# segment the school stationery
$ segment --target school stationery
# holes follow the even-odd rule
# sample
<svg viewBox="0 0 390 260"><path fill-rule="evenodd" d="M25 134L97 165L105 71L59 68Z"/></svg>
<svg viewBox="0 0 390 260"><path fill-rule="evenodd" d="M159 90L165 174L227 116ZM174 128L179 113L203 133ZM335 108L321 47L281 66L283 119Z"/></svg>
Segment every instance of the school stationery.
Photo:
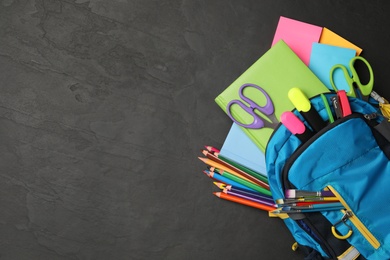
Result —
<svg viewBox="0 0 390 260"><path fill-rule="evenodd" d="M342 37L329 29L325 27L322 30L321 35L319 41L319 43L325 44L342 47L346 48L353 49L355 50L357 55L360 55L362 51L362 48L361 48Z"/></svg>
<svg viewBox="0 0 390 260"><path fill-rule="evenodd" d="M278 23L274 37L272 42L272 46L276 44L279 40L283 40L297 55L307 66L309 64L311 51L313 42L317 42L320 40L322 29L322 27L314 25L293 19L281 16Z"/></svg>
<svg viewBox="0 0 390 260"><path fill-rule="evenodd" d="M350 115L352 112L350 107L348 98L346 92L343 90L339 90L337 93L337 97L339 102L340 108L341 106L342 116L344 117Z"/></svg>
<svg viewBox="0 0 390 260"><path fill-rule="evenodd" d="M327 114L328 116L329 123L333 123L334 122L334 118L332 112L330 108L330 106L326 97L324 94L322 94L320 95L324 106Z"/></svg>
<svg viewBox="0 0 390 260"><path fill-rule="evenodd" d="M260 203L255 202L245 199L237 197L232 195L226 194L222 192L214 192L213 194L218 197L222 199L228 200L234 202L248 206L260 209L267 211L270 211L275 210L275 207L274 207Z"/></svg>
<svg viewBox="0 0 390 260"><path fill-rule="evenodd" d="M322 118L311 104L309 100L306 96L302 91L301 89L294 87L296 88L291 88L288 93L288 97L295 107L305 119L312 128L314 132L317 132L321 130L326 124Z"/></svg>
<svg viewBox="0 0 390 260"><path fill-rule="evenodd" d="M273 115L277 118L285 111L291 110L295 107L288 101L287 92L292 88L298 86L309 98L324 92L328 92L327 88L297 56L287 45L282 39L272 47L218 96L216 97L215 102L228 114L236 121L247 126L242 129L263 152L274 129L265 126L274 126L270 121L266 120L268 114ZM241 103L231 104L231 100L241 100ZM244 108L252 106L253 114ZM265 114L257 109L260 107ZM241 98L244 94L245 100ZM259 116L264 114L265 118Z"/></svg>
<svg viewBox="0 0 390 260"><path fill-rule="evenodd" d="M238 91L240 99L234 99L229 102L226 109L229 116L235 123L242 127L246 128L255 129L259 129L265 127L273 129L277 126L278 122L274 114L274 106L272 101L267 93L264 89L257 85L249 83L246 83L241 86ZM244 94L244 88L253 88L258 90L265 96L266 102L264 106L260 105ZM253 117L252 123L247 123L243 121L240 121L240 118L236 118L232 112L232 106L237 105L244 111ZM262 117L255 113L255 110L261 112Z"/></svg>
<svg viewBox="0 0 390 260"><path fill-rule="evenodd" d="M303 143L307 141L313 136L313 132L311 130L307 129L303 122L292 112L290 111L285 111L281 116L281 121L284 126Z"/></svg>
<svg viewBox="0 0 390 260"><path fill-rule="evenodd" d="M215 172L237 183L239 183L251 189L264 194L267 195L271 196L271 192L268 189L256 184L249 181L241 177L239 177L227 171L221 171L217 169L213 169L209 171L211 172Z"/></svg>
<svg viewBox="0 0 390 260"><path fill-rule="evenodd" d="M335 195L330 191L324 191L326 190L318 191L309 191L292 189L289 189L285 190L285 196L286 198L290 198L309 197L316 197L323 196L332 197Z"/></svg>
<svg viewBox="0 0 390 260"><path fill-rule="evenodd" d="M231 174L243 179L247 180L247 181L252 183L254 184L256 183L242 175L238 172L220 163L215 161L208 158L197 157L201 160L201 161L208 165L209 168L212 168L212 172L215 168L218 169L221 173L224 172L229 172L229 174Z"/></svg>
<svg viewBox="0 0 390 260"><path fill-rule="evenodd" d="M262 182L268 183L268 179L267 177L252 170L225 157L220 154L217 157L227 163L233 166L250 175L254 177L259 180L264 181ZM238 139L237 141L239 141Z"/></svg>
<svg viewBox="0 0 390 260"><path fill-rule="evenodd" d="M290 213L290 214L297 213L321 212L330 211L339 211L345 207L342 204L338 203L327 203L325 204L315 204L308 206L285 206L280 209L275 210L271 213L277 214Z"/></svg>
<svg viewBox="0 0 390 260"><path fill-rule="evenodd" d="M310 203L317 202L329 202L340 201L335 197L302 197L298 198L281 198L276 200L277 204L282 204L280 205L287 204L304 202Z"/></svg>
<svg viewBox="0 0 390 260"><path fill-rule="evenodd" d="M208 170L204 170L203 173L210 178L218 182L221 182L225 184L233 185L236 187L238 187L244 190L254 191L256 191L248 187L230 179L226 177L216 173Z"/></svg>
<svg viewBox="0 0 390 260"><path fill-rule="evenodd" d="M336 70L341 70L348 85L348 89L346 91L348 96L361 98L367 101L373 89L374 79L373 71L371 66L365 58L358 56L350 60L348 68L341 64L333 66L330 71L330 81L332 86L335 91L340 90L338 86L335 83L334 79L334 75ZM359 60L362 61L365 65L369 72L369 80L366 84L362 84L358 74L355 67L355 62ZM349 70L352 73L350 75Z"/></svg>
<svg viewBox="0 0 390 260"><path fill-rule="evenodd" d="M265 158L264 154L247 135L242 128L235 123L233 123L225 139L220 151L219 156L223 156L222 160L225 158L241 165L259 174L266 176Z"/></svg>
<svg viewBox="0 0 390 260"><path fill-rule="evenodd" d="M223 190L225 189L229 191L232 191L241 193L256 197L257 198L258 198L269 201L269 202L273 202L272 196L270 196L256 192L251 191L242 189L240 187L236 187L229 184L229 185L218 183L217 185L214 181L214 184L218 187Z"/></svg>
<svg viewBox="0 0 390 260"><path fill-rule="evenodd" d="M343 116L342 113L341 105L339 104L339 100L337 95L335 95L330 97L331 103L335 112L336 119L338 119L342 117Z"/></svg>
<svg viewBox="0 0 390 260"><path fill-rule="evenodd" d="M327 88L331 90L333 89L331 83L329 73L334 66L339 64L340 65L348 66L350 60L356 56L356 50L353 49L340 47L326 44L317 43L313 43L312 47L312 51L310 56L310 60L309 67L318 78L325 84ZM338 89L348 90L349 88L347 83L341 70L335 70L333 77L335 83L338 87Z"/></svg>
<svg viewBox="0 0 390 260"><path fill-rule="evenodd" d="M235 175L241 177L250 181L265 188L269 189L269 185L261 179L258 179L250 174L222 160L218 157L205 150L202 150L203 154L207 156L207 158L224 166ZM210 162L207 160L202 160L206 163L210 165ZM217 167L219 165L212 164L212 166Z"/></svg>
<svg viewBox="0 0 390 260"><path fill-rule="evenodd" d="M220 153L220 150L212 146L204 146L208 151L216 153Z"/></svg>
<svg viewBox="0 0 390 260"><path fill-rule="evenodd" d="M257 197L258 196L253 196L250 194L244 192L228 190L229 189L225 189L222 191L226 194L232 195L237 197L249 200L255 202L270 206L275 208L278 206L272 201L267 200Z"/></svg>

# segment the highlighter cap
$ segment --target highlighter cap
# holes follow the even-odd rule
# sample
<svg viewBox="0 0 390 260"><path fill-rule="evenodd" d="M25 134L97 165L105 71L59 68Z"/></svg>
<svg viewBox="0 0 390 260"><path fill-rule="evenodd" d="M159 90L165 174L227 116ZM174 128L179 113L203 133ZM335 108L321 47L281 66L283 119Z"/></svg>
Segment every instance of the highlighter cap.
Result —
<svg viewBox="0 0 390 260"><path fill-rule="evenodd" d="M298 88L291 88L288 93L288 97L294 106L298 111L307 112L311 109L311 104L309 100L303 92Z"/></svg>
<svg viewBox="0 0 390 260"><path fill-rule="evenodd" d="M280 119L282 123L291 133L295 135L304 133L306 128L304 124L294 113L290 111L285 111L287 112L283 112L280 118Z"/></svg>

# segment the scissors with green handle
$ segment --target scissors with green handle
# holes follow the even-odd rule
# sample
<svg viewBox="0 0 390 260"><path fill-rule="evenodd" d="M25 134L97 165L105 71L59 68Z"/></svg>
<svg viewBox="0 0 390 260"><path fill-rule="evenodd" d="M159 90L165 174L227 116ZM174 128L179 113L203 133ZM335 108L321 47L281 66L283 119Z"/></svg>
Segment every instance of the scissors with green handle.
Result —
<svg viewBox="0 0 390 260"><path fill-rule="evenodd" d="M349 64L349 68L352 75L351 77L346 66L339 64L332 67L330 71L330 81L332 86L335 91L339 90L335 84L334 74L336 70L341 69L344 75L344 77L348 85L349 89L346 90L347 95L353 97L357 97L356 91L360 91L359 92L358 96L367 101L373 89L374 79L373 71L371 66L366 59L360 56L356 56L350 60ZM367 84L362 84L358 74L355 68L355 62L360 59L366 66L369 72L369 80Z"/></svg>

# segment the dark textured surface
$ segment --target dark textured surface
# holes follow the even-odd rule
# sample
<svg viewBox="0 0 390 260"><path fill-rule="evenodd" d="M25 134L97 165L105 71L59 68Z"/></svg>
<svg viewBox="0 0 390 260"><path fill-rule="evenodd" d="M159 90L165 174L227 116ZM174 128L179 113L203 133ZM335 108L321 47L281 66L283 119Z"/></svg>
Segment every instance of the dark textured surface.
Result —
<svg viewBox="0 0 390 260"><path fill-rule="evenodd" d="M388 31L390 5L385 1L323 1L188 0L178 1L138 0L46 1L0 0L0 259L302 259L300 253L291 252L292 237L279 219L269 219L265 212L219 200L211 194L216 189L202 173L204 166L197 158L203 145L221 146L231 123L214 102L214 98L269 48L278 20L281 15L329 28L363 48L363 54L373 66L376 78L375 90L390 98L390 91L385 80L389 66Z"/></svg>

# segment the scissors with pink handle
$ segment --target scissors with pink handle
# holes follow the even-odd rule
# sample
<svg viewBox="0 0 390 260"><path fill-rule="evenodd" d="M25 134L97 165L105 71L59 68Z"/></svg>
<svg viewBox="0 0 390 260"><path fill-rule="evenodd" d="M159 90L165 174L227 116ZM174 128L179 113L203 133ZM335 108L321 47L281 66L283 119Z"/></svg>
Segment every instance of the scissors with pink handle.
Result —
<svg viewBox="0 0 390 260"><path fill-rule="evenodd" d="M274 114L274 106L272 101L270 97L264 89L257 85L248 83L243 85L239 89L239 96L242 100L236 99L230 101L227 106L227 112L229 116L234 122L240 126L251 129L259 129L265 127L275 129L279 122ZM258 90L262 93L266 99L266 104L263 106L258 105L256 102L244 95L244 88L254 88ZM246 124L240 121L233 116L231 109L232 105L237 105L247 113L251 115L254 119L252 123ZM260 111L264 117L264 118L258 115L255 111L256 110ZM265 119L267 117L269 121Z"/></svg>

